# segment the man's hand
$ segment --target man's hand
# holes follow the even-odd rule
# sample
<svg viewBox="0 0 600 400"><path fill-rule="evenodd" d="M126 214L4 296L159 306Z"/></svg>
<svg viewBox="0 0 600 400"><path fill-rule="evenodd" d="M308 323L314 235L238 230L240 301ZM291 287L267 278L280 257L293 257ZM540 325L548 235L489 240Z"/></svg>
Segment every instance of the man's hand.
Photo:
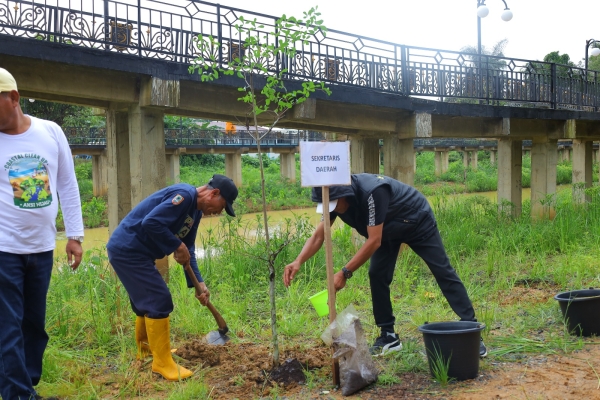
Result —
<svg viewBox="0 0 600 400"><path fill-rule="evenodd" d="M80 242L75 240L68 240L65 251L66 251L68 263L72 270L76 270L81 263L83 251Z"/></svg>
<svg viewBox="0 0 600 400"><path fill-rule="evenodd" d="M342 271L338 271L338 272L334 274L334 284L336 291L338 291L345 287L346 283L346 279Z"/></svg>
<svg viewBox="0 0 600 400"><path fill-rule="evenodd" d="M181 265L185 265L190 262L190 254L188 249L186 245L182 242L180 246L177 248L173 254L174 259Z"/></svg>
<svg viewBox="0 0 600 400"><path fill-rule="evenodd" d="M210 293L205 283L203 282L199 282L200 287L202 292L200 294L197 289L196 292L195 296L200 302L203 306L207 306L210 300Z"/></svg>
<svg viewBox="0 0 600 400"><path fill-rule="evenodd" d="M289 287L294 277L300 269L300 264L298 261L294 261L286 266L284 269L283 279L285 287Z"/></svg>

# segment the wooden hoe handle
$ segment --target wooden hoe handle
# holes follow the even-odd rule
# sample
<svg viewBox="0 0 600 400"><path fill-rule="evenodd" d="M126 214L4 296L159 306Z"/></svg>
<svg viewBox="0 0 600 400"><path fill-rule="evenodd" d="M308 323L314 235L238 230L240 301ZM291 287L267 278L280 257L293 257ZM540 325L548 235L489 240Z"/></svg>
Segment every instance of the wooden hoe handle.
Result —
<svg viewBox="0 0 600 400"><path fill-rule="evenodd" d="M210 311L215 319L217 323L219 332L221 335L225 335L229 330L226 322L219 312L209 300L206 306ZM199 293L203 293L200 284L191 267L190 263L187 263L184 268L186 272L190 278L195 288Z"/></svg>

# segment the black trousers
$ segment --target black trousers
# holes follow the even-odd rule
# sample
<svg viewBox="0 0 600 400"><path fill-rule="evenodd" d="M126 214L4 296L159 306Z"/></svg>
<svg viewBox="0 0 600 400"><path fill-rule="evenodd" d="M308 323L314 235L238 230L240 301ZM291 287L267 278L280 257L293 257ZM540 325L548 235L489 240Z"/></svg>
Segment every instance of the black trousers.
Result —
<svg viewBox="0 0 600 400"><path fill-rule="evenodd" d="M416 236L414 240L382 241L381 247L372 255L370 262L369 275L374 316L377 326L392 328L395 322L390 295L390 285L392 281L396 262L401 244L405 243L419 256L423 259L436 279L437 283L446 299L453 310L463 321L475 321L474 310L464 285L451 265L438 230L436 228L433 233L427 237Z"/></svg>

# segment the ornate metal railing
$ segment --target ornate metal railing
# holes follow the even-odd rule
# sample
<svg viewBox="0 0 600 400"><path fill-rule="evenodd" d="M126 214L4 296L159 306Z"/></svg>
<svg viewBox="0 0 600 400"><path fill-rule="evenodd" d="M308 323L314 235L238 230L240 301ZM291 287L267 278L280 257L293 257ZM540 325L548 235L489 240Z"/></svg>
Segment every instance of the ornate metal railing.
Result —
<svg viewBox="0 0 600 400"><path fill-rule="evenodd" d="M264 60L273 74L287 68L286 77L293 80L315 80L356 86L409 96L435 97L442 101L481 102L517 106L535 106L597 110L600 105L600 72L569 66L530 60L472 54L402 45L329 29L326 36L320 31L306 44L300 44L295 58ZM103 51L191 64L204 48L223 66L231 59L244 54L243 39L235 28L240 16L258 21L266 42L275 43L274 27L275 17L197 0L0 0L0 34L94 48ZM218 47L200 46L199 41L209 42L210 35L218 40Z"/></svg>
<svg viewBox="0 0 600 400"><path fill-rule="evenodd" d="M256 147L256 143L249 131L239 130L233 132L220 129L205 130L189 128L166 128L165 133L165 143L167 147L209 148L238 147ZM304 130L292 131L292 130L272 132L262 138L260 144L266 148L281 147L297 147L300 141L322 141L326 139L325 135L320 132ZM430 151L436 148L455 148L459 150L463 148L475 148L488 149L497 147L497 140L489 139L413 139L413 147L420 152L421 149ZM70 145L76 146L80 149L86 146L92 147L97 146L106 147L106 128L62 127ZM558 142L558 147L572 147L572 140L562 140ZM532 140L523 140L522 147L527 148L532 146ZM380 147L384 142L380 140ZM599 147L596 142L595 148Z"/></svg>
<svg viewBox="0 0 600 400"><path fill-rule="evenodd" d="M166 128L165 133L165 146L171 147L257 147L257 142L253 138L256 133L243 130L229 131L218 129L211 129L207 130L188 128ZM261 137L261 146L270 147L291 147L298 146L300 140L313 141L326 140L322 132L308 131L274 131ZM64 127L63 129L70 145L87 146L106 146L106 128Z"/></svg>

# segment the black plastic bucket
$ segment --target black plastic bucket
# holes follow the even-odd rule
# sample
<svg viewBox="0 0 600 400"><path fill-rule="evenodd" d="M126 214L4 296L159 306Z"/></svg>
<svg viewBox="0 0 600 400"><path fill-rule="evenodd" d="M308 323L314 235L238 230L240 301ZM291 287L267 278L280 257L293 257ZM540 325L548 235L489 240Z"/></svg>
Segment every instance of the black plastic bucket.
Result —
<svg viewBox="0 0 600 400"><path fill-rule="evenodd" d="M571 333L582 336L600 335L600 289L594 289L590 289L576 290L568 292L563 292L555 295L554 299L558 300L563 316Z"/></svg>
<svg viewBox="0 0 600 400"><path fill-rule="evenodd" d="M480 354L479 354L481 331L485 328L485 324L477 322L465 321L452 321L448 322L425 323L418 328L423 334L430 372L435 378L434 369L436 361L442 358L443 362L449 362L448 377L457 380L464 380L476 378L478 375Z"/></svg>

